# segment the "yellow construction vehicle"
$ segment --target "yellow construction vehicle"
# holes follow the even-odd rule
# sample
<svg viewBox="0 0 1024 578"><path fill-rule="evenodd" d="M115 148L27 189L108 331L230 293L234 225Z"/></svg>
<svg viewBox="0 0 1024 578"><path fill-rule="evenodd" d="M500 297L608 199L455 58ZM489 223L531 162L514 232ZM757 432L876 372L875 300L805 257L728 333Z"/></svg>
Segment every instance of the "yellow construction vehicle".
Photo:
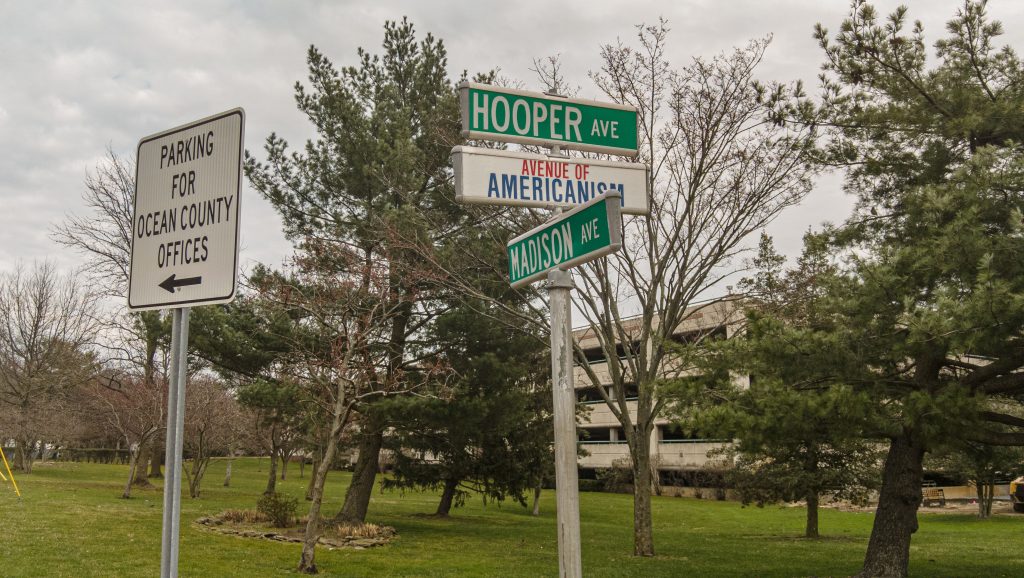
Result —
<svg viewBox="0 0 1024 578"><path fill-rule="evenodd" d="M1010 498L1015 512L1024 513L1024 476L1020 476L1011 482L1009 488Z"/></svg>

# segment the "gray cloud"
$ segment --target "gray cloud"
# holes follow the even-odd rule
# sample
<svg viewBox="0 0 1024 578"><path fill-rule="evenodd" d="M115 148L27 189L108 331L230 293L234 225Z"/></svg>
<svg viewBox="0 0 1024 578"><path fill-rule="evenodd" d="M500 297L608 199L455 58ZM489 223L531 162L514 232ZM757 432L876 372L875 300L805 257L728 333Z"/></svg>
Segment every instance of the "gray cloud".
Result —
<svg viewBox="0 0 1024 578"><path fill-rule="evenodd" d="M815 21L836 29L849 5L846 1L785 0L578 2L396 2L245 2L223 0L204 2L5 2L0 5L0 210L0 270L10 269L18 259L53 258L61 268L72 269L79 259L48 239L50 227L68 213L81 213L82 178L102 159L106 146L130 156L141 137L238 105L247 109L246 147L259 155L263 140L272 130L296 145L311 135L311 128L294 106L293 83L305 77L305 50L314 43L339 65L353 63L358 45L377 52L384 22L408 15L421 34L431 32L446 42L452 76L500 67L505 75L533 86L532 58L560 54L566 74L584 97L599 98L586 73L596 66L601 44L633 41L636 24L667 18L672 29L668 58L681 67L694 55L710 55L772 32L775 38L760 71L765 79L803 79L813 88L822 55L810 35ZM781 248L790 253L798 252L803 231L825 220L841 221L851 204L840 192L838 177L824 178L811 198L770 227ZM279 264L290 252L272 208L248 188L243 197L242 261ZM960 0L911 2L911 17L923 19L931 40L938 36ZM1024 8L1020 3L991 3L990 13L1004 22L1010 45L1020 44ZM889 12L897 2L878 2L881 12Z"/></svg>

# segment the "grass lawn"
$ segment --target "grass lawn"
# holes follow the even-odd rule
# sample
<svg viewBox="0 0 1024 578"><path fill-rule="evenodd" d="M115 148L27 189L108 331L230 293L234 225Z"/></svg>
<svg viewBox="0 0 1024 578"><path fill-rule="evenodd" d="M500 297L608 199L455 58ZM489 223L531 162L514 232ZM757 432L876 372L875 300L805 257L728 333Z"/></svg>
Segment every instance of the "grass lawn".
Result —
<svg viewBox="0 0 1024 578"><path fill-rule="evenodd" d="M860 569L873 515L823 510L820 521L823 540L802 540L803 510L798 508L743 508L735 503L665 497L654 500L656 559L638 559L631 556L631 496L583 492L581 506L584 575L593 576L847 576ZM17 477L24 496L19 502L9 485L0 483L0 577L159 576L162 493L159 488L137 491L131 500L119 499L127 466L63 463L38 465L33 474ZM368 521L395 526L400 536L389 546L361 551L318 551L317 557L323 576L557 576L553 492L542 496L542 515L536 518L516 504L484 505L476 498L445 520L422 516L435 510L438 493L374 493ZM224 461L211 464L201 499L183 498L180 568L181 576L272 576L293 574L301 546L220 535L197 527L192 520L230 508L252 509L265 484L267 460L236 460L231 488L223 488ZM911 575L933 577L1024 576L1024 516L1000 516L984 522L968 515L921 515L921 526L912 543ZM338 510L349 476L335 471L329 479L324 513L330 515ZM295 465L278 490L301 499L310 470L302 480Z"/></svg>

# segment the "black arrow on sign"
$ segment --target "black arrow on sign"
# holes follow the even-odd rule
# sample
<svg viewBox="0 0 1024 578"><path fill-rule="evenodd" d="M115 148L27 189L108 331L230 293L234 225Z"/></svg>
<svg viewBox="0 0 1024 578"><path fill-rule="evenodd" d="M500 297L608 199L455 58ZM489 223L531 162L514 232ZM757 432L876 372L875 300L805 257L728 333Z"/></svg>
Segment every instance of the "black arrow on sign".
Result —
<svg viewBox="0 0 1024 578"><path fill-rule="evenodd" d="M200 276L176 279L176 274L172 274L158 285L170 293L174 293L176 289L184 286L195 285L199 285L202 281L202 277Z"/></svg>

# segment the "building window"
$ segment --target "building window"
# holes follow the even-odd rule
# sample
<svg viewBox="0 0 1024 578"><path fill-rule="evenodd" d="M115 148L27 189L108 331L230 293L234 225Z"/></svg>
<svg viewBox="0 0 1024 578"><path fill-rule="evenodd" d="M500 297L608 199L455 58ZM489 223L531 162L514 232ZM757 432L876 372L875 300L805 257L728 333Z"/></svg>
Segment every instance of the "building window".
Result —
<svg viewBox="0 0 1024 578"><path fill-rule="evenodd" d="M589 386L576 389L576 394L578 403L585 404L592 404L604 402L599 391L594 386ZM638 386L634 383L626 383L624 386L625 399L629 401L638 399ZM603 386L610 398L615 399L615 393L611 386Z"/></svg>
<svg viewBox="0 0 1024 578"><path fill-rule="evenodd" d="M590 364L601 362L605 360L605 356L602 347L592 347L584 350L584 355Z"/></svg>
<svg viewBox="0 0 1024 578"><path fill-rule="evenodd" d="M598 346L589 348L583 350L584 355L588 363L592 364L604 362L607 358L602 347ZM621 344L616 344L616 355L621 359L625 358L626 354L625 347ZM639 352L640 346L639 342L633 342L630 349L634 356Z"/></svg>
<svg viewBox="0 0 1024 578"><path fill-rule="evenodd" d="M675 342L684 345L696 343L708 340L721 340L727 338L727 329L723 324L712 329L708 329L696 330L673 334L670 339Z"/></svg>
<svg viewBox="0 0 1024 578"><path fill-rule="evenodd" d="M696 431L686 430L676 424L658 426L659 434L659 441L666 443L688 443L710 441L707 437Z"/></svg>
<svg viewBox="0 0 1024 578"><path fill-rule="evenodd" d="M603 400L597 388L592 386L577 389L576 392L578 403L589 404L602 402Z"/></svg>
<svg viewBox="0 0 1024 578"><path fill-rule="evenodd" d="M634 400L638 399L639 395L639 386L635 383L624 383L624 391L626 400Z"/></svg>
<svg viewBox="0 0 1024 578"><path fill-rule="evenodd" d="M577 428L579 441L583 443L608 443L612 441L612 432L610 428L605 427L595 428Z"/></svg>

